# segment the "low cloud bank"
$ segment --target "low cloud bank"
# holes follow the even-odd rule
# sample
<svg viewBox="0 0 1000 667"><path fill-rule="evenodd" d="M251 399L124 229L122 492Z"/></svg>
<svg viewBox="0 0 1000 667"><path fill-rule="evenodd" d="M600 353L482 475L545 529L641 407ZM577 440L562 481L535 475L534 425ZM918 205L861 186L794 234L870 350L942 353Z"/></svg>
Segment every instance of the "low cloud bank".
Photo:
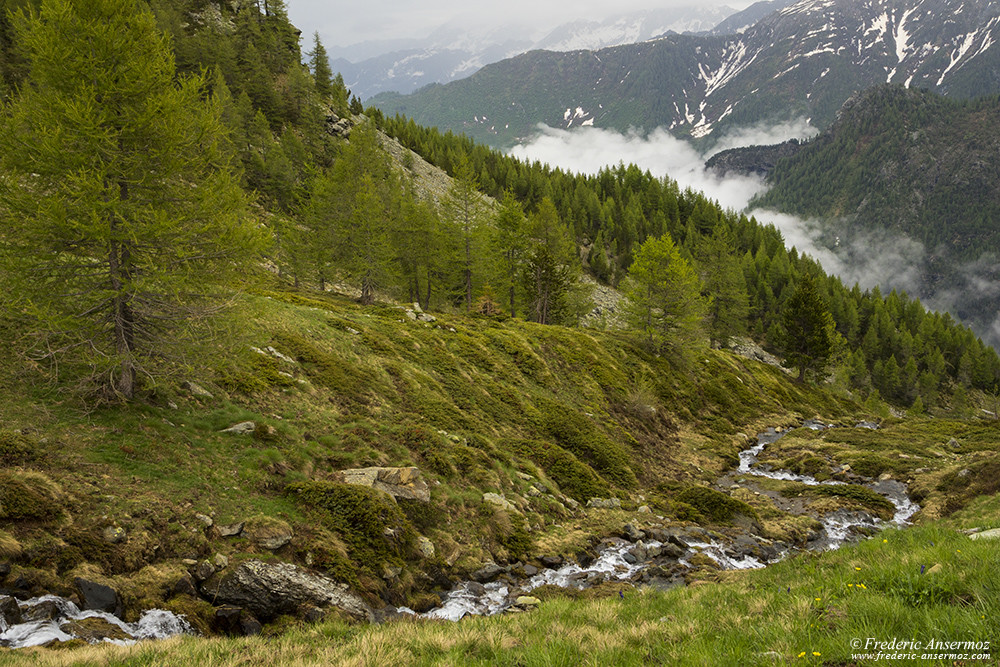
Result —
<svg viewBox="0 0 1000 667"><path fill-rule="evenodd" d="M787 245L816 258L827 272L839 276L846 284L868 289L878 286L886 293L893 288L917 296L926 288L932 257L947 257L947 250L938 248L931 254L920 242L886 230L857 230L836 221L809 220L765 209L746 210L752 198L768 188L761 177L729 175L722 178L704 168L705 159L724 149L755 145L772 145L793 138L811 138L817 131L802 119L785 123L734 129L719 138L709 150L701 153L685 140L675 138L662 128L644 135L634 131L626 133L590 127L563 130L539 125L539 134L530 142L511 149L511 155L525 160L538 161L576 173L593 174L610 165L634 164L658 177L668 176L684 188L700 191L726 208L746 212L762 223L775 225L781 232ZM928 308L967 318L968 324L987 342L1000 350L1000 313L993 318L977 310L976 305L996 298L1000 290L1000 258L989 256L954 268L959 287L939 290L921 299Z"/></svg>

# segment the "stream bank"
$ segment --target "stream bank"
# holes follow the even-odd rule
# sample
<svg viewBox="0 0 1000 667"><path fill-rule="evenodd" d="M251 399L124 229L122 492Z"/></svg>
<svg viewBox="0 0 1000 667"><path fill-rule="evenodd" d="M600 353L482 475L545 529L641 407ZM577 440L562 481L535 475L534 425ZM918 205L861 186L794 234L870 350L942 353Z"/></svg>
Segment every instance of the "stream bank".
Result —
<svg viewBox="0 0 1000 667"><path fill-rule="evenodd" d="M610 582L625 582L662 589L684 585L695 570L729 570L762 568L795 552L828 550L870 535L890 525L905 526L920 507L908 498L906 485L894 480L872 480L849 475L849 481L834 479L820 481L809 475L757 465L757 460L762 451L788 433L787 429L770 428L757 435L756 444L740 452L738 468L719 479L715 486L725 490L742 485L752 487L753 477L801 483L810 486L838 486L854 483L867 487L890 502L894 509L892 519L888 522L864 510L841 508L817 518L823 527L813 532L803 547L764 538L752 519L746 520L747 528L726 533L690 526L636 527L630 524L624 526L619 537L608 538L599 543L597 557L580 554L575 562L538 571L535 567L521 563L505 567L492 564L473 574L474 580L460 583L445 595L440 606L419 614L406 606L398 609L400 613L456 621L467 615L486 615L527 610L539 602L530 592L543 586L584 589ZM810 419L799 428L825 430L834 426ZM878 424L862 421L855 428L878 429Z"/></svg>

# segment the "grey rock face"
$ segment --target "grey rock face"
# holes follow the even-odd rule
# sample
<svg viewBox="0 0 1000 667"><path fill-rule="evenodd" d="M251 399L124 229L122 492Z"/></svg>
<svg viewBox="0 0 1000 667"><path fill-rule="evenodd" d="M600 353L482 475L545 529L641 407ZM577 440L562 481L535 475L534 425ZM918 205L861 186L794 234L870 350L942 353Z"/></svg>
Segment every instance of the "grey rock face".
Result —
<svg viewBox="0 0 1000 667"><path fill-rule="evenodd" d="M346 585L318 574L314 574L287 563L266 563L256 560L250 560L205 583L201 590L208 599L241 607L248 610L262 620L268 620L282 614L295 613L301 606L308 604L322 608L334 607L359 620L370 621L374 618L372 608Z"/></svg>

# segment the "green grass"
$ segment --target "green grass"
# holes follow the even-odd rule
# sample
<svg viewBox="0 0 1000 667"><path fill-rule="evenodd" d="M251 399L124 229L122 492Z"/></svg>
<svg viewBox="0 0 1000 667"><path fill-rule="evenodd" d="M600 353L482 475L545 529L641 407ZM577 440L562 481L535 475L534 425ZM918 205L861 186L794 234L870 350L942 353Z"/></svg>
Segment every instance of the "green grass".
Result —
<svg viewBox="0 0 1000 667"><path fill-rule="evenodd" d="M1000 602L995 586L1000 577L995 542L973 541L947 527L930 526L885 532L874 539L833 552L794 557L759 571L724 574L722 582L661 592L626 589L625 595L594 599L549 598L534 612L486 618L468 618L458 623L404 620L379 626L346 625L340 622L294 626L279 638L183 639L130 647L90 647L67 651L26 651L3 656L8 664L92 664L125 665L211 664L223 666L252 664L423 665L769 665L773 664L862 665L883 663L852 658L854 640L995 641ZM908 661L904 664L955 664L951 659ZM960 664L986 664L972 660Z"/></svg>

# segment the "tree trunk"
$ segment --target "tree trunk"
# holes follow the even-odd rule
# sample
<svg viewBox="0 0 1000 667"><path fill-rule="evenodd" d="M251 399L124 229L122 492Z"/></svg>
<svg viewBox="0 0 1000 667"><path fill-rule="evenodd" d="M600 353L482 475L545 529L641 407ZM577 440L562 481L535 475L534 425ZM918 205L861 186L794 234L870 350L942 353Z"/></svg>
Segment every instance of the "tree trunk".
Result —
<svg viewBox="0 0 1000 667"><path fill-rule="evenodd" d="M108 262L112 290L116 293L112 298L111 310L112 324L112 332L115 350L120 359L120 365L110 383L112 392L129 400L134 396L136 369L134 357L134 345L135 323L129 297L125 292L129 270L130 252L127 245L112 241L109 251ZM116 223L112 222L112 230L116 227Z"/></svg>

